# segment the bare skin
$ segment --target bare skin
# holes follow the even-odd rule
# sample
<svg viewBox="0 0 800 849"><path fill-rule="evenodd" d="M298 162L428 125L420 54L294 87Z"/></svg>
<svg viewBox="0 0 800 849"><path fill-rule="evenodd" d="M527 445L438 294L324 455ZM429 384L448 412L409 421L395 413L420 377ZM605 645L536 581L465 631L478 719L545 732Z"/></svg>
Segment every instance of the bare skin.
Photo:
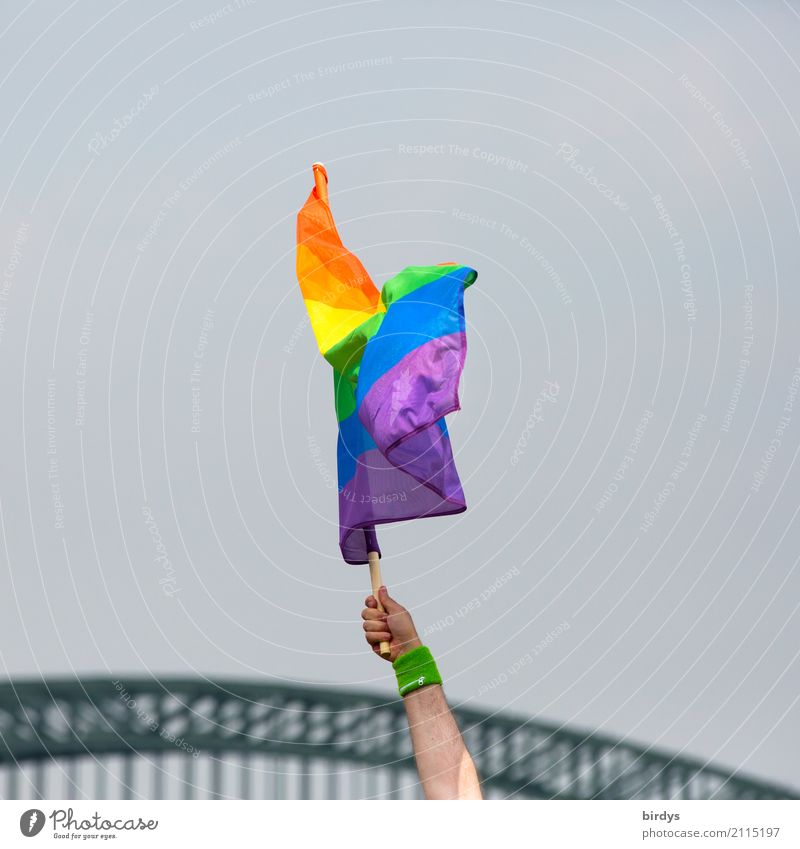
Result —
<svg viewBox="0 0 800 849"><path fill-rule="evenodd" d="M440 685L431 684L412 691L403 698L417 767L425 797L430 800L482 800L479 781L473 762L450 710ZM409 611L389 596L386 587L381 587L379 593L385 613L380 611L374 595L367 597L362 615L366 639L375 654L380 657L379 643L387 640L391 646L390 662L416 647L422 645Z"/></svg>

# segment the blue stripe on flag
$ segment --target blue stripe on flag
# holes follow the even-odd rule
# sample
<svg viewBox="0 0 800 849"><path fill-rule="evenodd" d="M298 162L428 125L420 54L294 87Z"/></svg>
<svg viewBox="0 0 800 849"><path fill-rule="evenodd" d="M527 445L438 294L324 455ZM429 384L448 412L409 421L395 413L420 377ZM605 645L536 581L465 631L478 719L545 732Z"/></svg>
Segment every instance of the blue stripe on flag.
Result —
<svg viewBox="0 0 800 849"><path fill-rule="evenodd" d="M358 418L356 410L351 415L339 423L339 437L337 443L337 456L338 482L340 489L353 479L356 471L357 458L366 451L376 448L375 443Z"/></svg>
<svg viewBox="0 0 800 849"><path fill-rule="evenodd" d="M465 327L463 304L464 274L460 268L420 288L391 304L377 333L367 343L359 372L356 399L358 407L374 382L417 347L436 338L463 331Z"/></svg>

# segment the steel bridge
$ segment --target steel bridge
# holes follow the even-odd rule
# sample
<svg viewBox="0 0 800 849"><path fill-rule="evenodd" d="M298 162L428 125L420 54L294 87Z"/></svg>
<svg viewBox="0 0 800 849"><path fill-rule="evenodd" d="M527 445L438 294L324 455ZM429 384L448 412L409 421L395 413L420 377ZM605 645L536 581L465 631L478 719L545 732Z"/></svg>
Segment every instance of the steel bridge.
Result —
<svg viewBox="0 0 800 849"><path fill-rule="evenodd" d="M370 798L420 798L402 702L331 687L299 687L280 684L232 681L212 682L201 679L59 679L0 683L0 797L8 799L222 798L297 799ZM460 708L455 711L488 798L727 799L797 799L797 792L720 769L706 763L590 733L535 720Z"/></svg>

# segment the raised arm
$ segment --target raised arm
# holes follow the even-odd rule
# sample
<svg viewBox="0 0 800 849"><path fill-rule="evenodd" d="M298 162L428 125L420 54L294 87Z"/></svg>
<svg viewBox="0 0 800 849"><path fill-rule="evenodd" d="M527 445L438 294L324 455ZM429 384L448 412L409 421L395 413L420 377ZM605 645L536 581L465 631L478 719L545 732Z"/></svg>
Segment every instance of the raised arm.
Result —
<svg viewBox="0 0 800 849"><path fill-rule="evenodd" d="M362 616L366 638L374 653L380 658L379 643L389 640L392 652L389 658L397 672L411 736L416 764L425 797L430 800L455 799L481 799L482 795L475 767L445 698L438 674L428 651L422 645L409 612L389 596L385 587L380 588L380 600L385 612L380 612L375 596L368 596Z"/></svg>

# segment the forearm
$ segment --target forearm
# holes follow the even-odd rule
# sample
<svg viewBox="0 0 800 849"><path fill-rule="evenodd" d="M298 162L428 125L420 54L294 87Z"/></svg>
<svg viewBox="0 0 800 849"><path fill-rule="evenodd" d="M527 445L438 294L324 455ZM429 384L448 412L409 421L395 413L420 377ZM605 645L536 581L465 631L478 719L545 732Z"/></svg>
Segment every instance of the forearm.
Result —
<svg viewBox="0 0 800 849"><path fill-rule="evenodd" d="M417 767L424 793L427 799L482 799L480 785L473 762L465 746L459 729L448 706L441 686L435 684L418 688L403 698Z"/></svg>
<svg viewBox="0 0 800 849"><path fill-rule="evenodd" d="M381 606L375 596L368 596L362 615L367 641L377 655L381 641L390 641L390 658L397 676L399 693L403 697L417 768L426 799L482 799L480 786L474 765L444 696L441 686L441 677L429 650L423 647L408 611L388 595L386 587L380 587L379 594Z"/></svg>

